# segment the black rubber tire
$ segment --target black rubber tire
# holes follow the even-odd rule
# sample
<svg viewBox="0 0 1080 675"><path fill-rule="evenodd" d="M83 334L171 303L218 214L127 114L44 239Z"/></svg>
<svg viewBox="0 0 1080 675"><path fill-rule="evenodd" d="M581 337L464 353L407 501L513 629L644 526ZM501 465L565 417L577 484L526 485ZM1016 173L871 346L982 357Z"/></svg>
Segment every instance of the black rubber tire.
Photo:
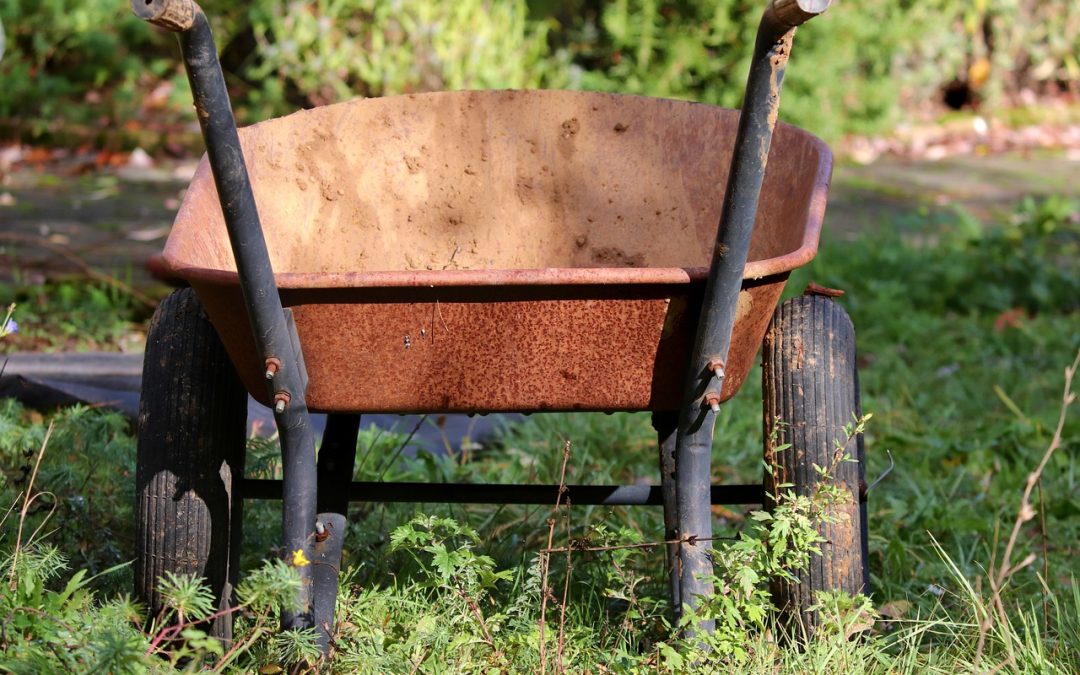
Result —
<svg viewBox="0 0 1080 675"><path fill-rule="evenodd" d="M777 579L772 582L772 596L783 617L796 623L807 635L812 633L820 618L808 610L815 604L818 591L842 590L852 594L867 592L865 503L861 503L864 481L863 443L861 434L846 443L845 425L853 425L860 412L854 329L850 319L841 307L825 296L803 296L787 300L777 309L763 345L763 385L766 463L776 467L776 475L765 472L766 495L774 495L777 483L792 484L797 495L811 495L818 489L819 477L813 466L830 468L831 481L841 488L843 496L831 507L835 522L820 524L819 531L825 540L820 545L821 555L812 555L808 569L798 575L798 583ZM858 462L836 461L837 443L845 444L844 453ZM772 434L777 419L782 422ZM791 447L777 451L785 443Z"/></svg>
<svg viewBox="0 0 1080 675"><path fill-rule="evenodd" d="M166 573L201 575L211 587L220 610L229 607L236 581L242 517L241 498L233 499L233 480L243 476L245 445L247 395L219 339L194 292L189 288L176 291L162 302L151 321L145 352L139 418L137 458L135 596L150 609L152 618L158 616L162 605L157 580ZM210 633L224 640L231 640L232 615L214 621Z"/></svg>

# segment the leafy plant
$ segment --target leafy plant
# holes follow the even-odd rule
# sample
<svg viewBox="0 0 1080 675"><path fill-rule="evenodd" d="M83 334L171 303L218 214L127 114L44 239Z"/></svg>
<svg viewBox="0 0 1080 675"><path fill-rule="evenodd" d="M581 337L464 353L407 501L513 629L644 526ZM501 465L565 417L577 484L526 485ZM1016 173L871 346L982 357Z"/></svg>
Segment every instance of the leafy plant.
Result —
<svg viewBox="0 0 1080 675"><path fill-rule="evenodd" d="M81 570L68 576L67 562L55 547L48 545L34 545L22 551L13 568L16 583L0 586L0 609L7 618L0 642L0 669L11 673L78 672L101 670L105 672L132 673L144 672L150 664L142 655L147 641L134 622L140 611L126 598L121 597L102 603L96 602L86 570ZM67 577L57 589L49 588L47 583Z"/></svg>
<svg viewBox="0 0 1080 675"><path fill-rule="evenodd" d="M400 560L392 586L381 585L357 592L346 600L346 628L336 639L338 655L334 662L346 669L354 668L366 672L405 671L429 667L425 663L446 664L484 664L485 668L510 666L503 645L508 617L495 601L498 587L514 579L511 570L496 570L493 559L473 550L481 542L476 532L448 518L419 515L394 530L391 536L391 547Z"/></svg>
<svg viewBox="0 0 1080 675"><path fill-rule="evenodd" d="M45 489L30 506L25 517L28 531L50 532L51 542L78 566L94 575L125 561L131 550L131 504L134 497L132 480L135 448L126 420L120 414L78 406L60 411L47 422L38 414L27 411L14 399L0 399L0 501L14 504L18 495L26 496L33 480ZM51 451L40 455L47 439ZM102 580L117 583L120 578L113 576Z"/></svg>
<svg viewBox="0 0 1080 675"><path fill-rule="evenodd" d="M746 637L749 632L764 632L772 628L795 632L798 626L777 625L777 607L772 603L769 585L779 578L798 584L798 574L808 569L813 555L821 555L819 544L825 541L820 532L822 523L836 522L831 508L845 498L842 490L831 481L831 475L841 461L849 461L848 445L865 430L868 415L847 426L845 443L838 441L832 466L814 466L818 483L808 494L796 494L792 485L777 482L770 511L753 511L749 514L750 530L742 532L731 541L723 541L714 547L714 594L693 611L686 611L680 620L680 629L688 629L707 619L715 621L715 631L689 644L699 651L692 659L717 668L744 666L751 658ZM821 600L834 609L839 601L868 604L867 598L853 599L834 594ZM777 445L776 452L786 449L784 445ZM773 426L774 435L778 427L778 421ZM766 467L776 473L776 467Z"/></svg>

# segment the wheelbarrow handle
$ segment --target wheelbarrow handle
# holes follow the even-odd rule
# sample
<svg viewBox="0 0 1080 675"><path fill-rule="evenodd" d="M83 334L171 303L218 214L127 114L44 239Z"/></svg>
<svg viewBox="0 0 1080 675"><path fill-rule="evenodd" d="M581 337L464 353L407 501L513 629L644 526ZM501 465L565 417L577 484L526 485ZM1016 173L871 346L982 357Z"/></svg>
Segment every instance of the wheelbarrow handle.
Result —
<svg viewBox="0 0 1080 675"><path fill-rule="evenodd" d="M164 29L176 32L186 31L194 25L195 15L201 11L197 4L194 0L131 0L131 9L139 18Z"/></svg>
<svg viewBox="0 0 1080 675"><path fill-rule="evenodd" d="M166 29L174 31L183 31L191 27L199 5L193 0L131 0L132 11L142 19ZM822 13L830 6L832 0L771 0L764 14L763 21L787 29L799 26L814 17Z"/></svg>
<svg viewBox="0 0 1080 675"><path fill-rule="evenodd" d="M676 493L680 538L691 538L698 543L680 548L681 576L681 596L685 601L712 596L710 542L712 535L709 494L714 421L724 394L725 366L738 309L738 302L779 107L780 93L796 27L825 11L831 0L771 0L765 9L758 30L731 161L709 274L704 292L696 337L686 376L676 447ZM686 632L713 630L712 621L703 621Z"/></svg>
<svg viewBox="0 0 1080 675"><path fill-rule="evenodd" d="M208 19L195 0L132 0L131 8L138 17L177 34L222 211L231 244L255 346L264 365L268 396L273 401L281 448L287 506L283 510L283 536L285 549L295 562L302 583L294 608L282 612L284 628L300 628L313 626L312 590L314 581L310 561L315 559L317 471L314 435L305 399L307 377L294 324L282 305L224 79Z"/></svg>
<svg viewBox="0 0 1080 675"><path fill-rule="evenodd" d="M800 25L825 11L831 5L831 0L772 0L765 11L762 22L773 24L780 28L782 32Z"/></svg>

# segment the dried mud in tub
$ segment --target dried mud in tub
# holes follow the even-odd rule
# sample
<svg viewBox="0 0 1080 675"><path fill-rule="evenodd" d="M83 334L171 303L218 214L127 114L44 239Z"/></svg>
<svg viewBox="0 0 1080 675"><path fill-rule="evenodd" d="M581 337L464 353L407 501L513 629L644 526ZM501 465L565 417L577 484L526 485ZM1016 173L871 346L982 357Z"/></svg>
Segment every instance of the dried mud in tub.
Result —
<svg viewBox="0 0 1080 675"><path fill-rule="evenodd" d="M274 148L268 155L292 154L296 188L319 196L306 198L308 218L303 227L316 239L341 243L357 256L321 256L316 272L465 269L526 269L552 267L679 266L699 240L685 201L665 187L670 178L641 182L642 173L665 169L602 151L619 125L632 128L632 120L610 124L598 111L585 110L569 118L539 113L526 95L504 93L497 112L477 110L470 100L435 101L430 109L382 111L355 117L346 110L309 129L310 137L289 147ZM306 256L289 263L288 268L302 272ZM664 223L665 237L656 239L657 221ZM341 132L354 142L342 144ZM593 178L606 172L612 174L595 182Z"/></svg>
<svg viewBox="0 0 1080 675"><path fill-rule="evenodd" d="M270 253L286 303L294 306L313 381L309 399L314 409L372 411L548 409L643 409L672 403L680 364L691 278L702 280L715 236L738 113L693 103L580 92L452 92L354 101L303 112L240 130ZM826 146L801 131L780 124L763 193L747 273L751 276L782 274L812 257L824 204L830 160ZM235 269L212 182L204 163L193 180L166 249L165 259L199 290L235 361L258 398L260 366L251 362L252 345L231 271ZM747 348L756 350L773 298L762 294L753 302L755 317L742 329ZM619 354L636 361L618 365L624 377L615 383L593 381L591 371ZM431 316L456 317L457 325L432 324L446 335L437 343L415 339ZM752 352L730 363L725 393L732 395L743 378L736 367L753 359ZM515 371L514 391L488 391ZM609 278L603 268L635 272ZM424 276L427 270L469 273ZM509 329L505 312L517 302Z"/></svg>

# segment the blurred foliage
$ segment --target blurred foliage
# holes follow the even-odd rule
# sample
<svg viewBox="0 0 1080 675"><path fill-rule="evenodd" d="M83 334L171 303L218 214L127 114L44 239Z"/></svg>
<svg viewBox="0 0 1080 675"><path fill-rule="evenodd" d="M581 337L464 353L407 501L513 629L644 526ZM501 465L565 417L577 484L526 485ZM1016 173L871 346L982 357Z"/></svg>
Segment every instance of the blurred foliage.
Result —
<svg viewBox="0 0 1080 675"><path fill-rule="evenodd" d="M875 255L853 255L843 271L830 271L830 280L838 288L867 287L864 297L875 303L912 303L933 316L1002 314L998 320L1009 326L1032 315L1075 312L1080 306L1080 278L1076 273L1076 261L1080 253L1080 202L1062 196L1037 200L1029 198L1022 201L1008 219L989 228L963 209L954 210L947 230L929 233L883 233L877 238ZM896 325L898 337L904 333L905 312L885 312L874 325Z"/></svg>
<svg viewBox="0 0 1080 675"><path fill-rule="evenodd" d="M881 131L914 113L940 107L944 88L965 87L973 103L993 106L1014 102L1025 89L1044 93L1078 80L1076 54L1080 52L1080 6L1066 3L1045 3L1034 0L929 0L921 2L880 0L836 1L824 16L800 28L786 80L781 117L825 137ZM551 11L568 4L576 5L573 20L557 35L571 55L571 85L576 87L690 99L732 107L739 105L763 1L754 0L696 0L688 2L661 2L657 0L615 0L609 3L552 0L536 3Z"/></svg>
<svg viewBox="0 0 1080 675"><path fill-rule="evenodd" d="M426 0L402 0L392 3L369 0L319 0L315 3L289 2L284 13L269 3L257 3L252 11L253 27L262 61L252 73L260 79L275 75L295 86L312 105L331 103L357 95L374 96L406 92L471 88L531 88L540 86L555 69L546 43L548 23L529 21L524 1L494 3L480 0L443 3Z"/></svg>
<svg viewBox="0 0 1080 675"><path fill-rule="evenodd" d="M63 0L1 0L0 15L5 29L6 49L0 65L0 85L5 93L0 99L0 118L12 119L4 126L15 126L21 133L34 137L46 136L51 126L62 124L84 124L92 118L106 116L132 98L140 77L163 73L164 64L144 63L138 53L152 42L152 37L131 14L111 3L80 3L74 6ZM111 95L104 100L93 93L107 85Z"/></svg>
<svg viewBox="0 0 1080 675"><path fill-rule="evenodd" d="M739 106L755 38L755 29L763 3L744 0L700 0L696 2L663 3L652 0L619 0L606 5L593 23L585 22L577 39L569 47L576 63L586 65L575 73L575 82L584 88L691 99L731 107ZM840 3L823 18L801 29L785 83L786 91L781 109L781 117L829 138L850 131L866 132L892 120L896 104L894 83L890 82L890 64L902 37L889 15L895 14L894 3L874 0L857 4Z"/></svg>
<svg viewBox="0 0 1080 675"><path fill-rule="evenodd" d="M17 307L16 315L18 330L0 342L0 354L19 351L33 351L142 350L143 326L153 309L116 285L79 279L59 280L43 283L23 282L17 274L14 283L0 282L0 298L12 301Z"/></svg>
<svg viewBox="0 0 1080 675"><path fill-rule="evenodd" d="M214 25L228 82L241 120L248 122L297 109L351 98L441 89L480 88L570 87L683 98L730 106L738 105L762 0L466 0L452 4L426 0L318 0L311 2L260 0L243 4L206 0L202 4ZM940 109L945 89L964 91L961 100L992 108L1072 88L1080 78L1080 4L1031 0L837 0L825 16L801 29L789 74L783 117L826 137L880 131L914 114ZM7 50L0 64L0 135L46 140L73 137L98 142L153 143L165 124L195 128L173 38L138 22L122 1L76 4L52 0L0 0L0 17L6 30Z"/></svg>

